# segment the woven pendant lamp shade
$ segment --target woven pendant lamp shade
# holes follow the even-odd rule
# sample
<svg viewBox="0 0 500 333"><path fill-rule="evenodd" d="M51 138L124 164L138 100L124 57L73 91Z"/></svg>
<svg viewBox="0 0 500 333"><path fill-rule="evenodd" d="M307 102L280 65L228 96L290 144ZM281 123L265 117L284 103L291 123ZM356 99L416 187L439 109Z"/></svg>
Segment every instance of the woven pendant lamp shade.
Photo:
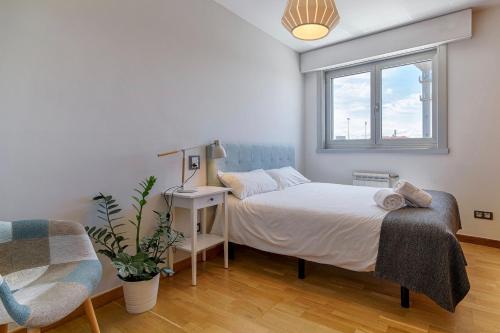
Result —
<svg viewBox="0 0 500 333"><path fill-rule="evenodd" d="M297 39L308 40L314 40L323 38L338 24L340 17L337 9L334 0L289 0L282 19L282 23Z"/></svg>

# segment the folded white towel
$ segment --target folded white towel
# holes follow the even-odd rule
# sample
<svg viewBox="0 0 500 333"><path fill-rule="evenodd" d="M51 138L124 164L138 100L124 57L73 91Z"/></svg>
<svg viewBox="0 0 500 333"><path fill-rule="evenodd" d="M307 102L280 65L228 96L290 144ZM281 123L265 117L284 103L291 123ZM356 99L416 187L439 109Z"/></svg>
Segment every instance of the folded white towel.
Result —
<svg viewBox="0 0 500 333"><path fill-rule="evenodd" d="M407 201L409 206L416 207L429 207L432 202L432 197L429 193L425 191L420 189L414 185L407 181L401 180L396 184L394 188L394 192L398 193L404 196Z"/></svg>
<svg viewBox="0 0 500 333"><path fill-rule="evenodd" d="M401 208L405 206L405 198L400 194L396 193L390 189L381 189L375 193L373 198L377 205L386 210L393 211Z"/></svg>

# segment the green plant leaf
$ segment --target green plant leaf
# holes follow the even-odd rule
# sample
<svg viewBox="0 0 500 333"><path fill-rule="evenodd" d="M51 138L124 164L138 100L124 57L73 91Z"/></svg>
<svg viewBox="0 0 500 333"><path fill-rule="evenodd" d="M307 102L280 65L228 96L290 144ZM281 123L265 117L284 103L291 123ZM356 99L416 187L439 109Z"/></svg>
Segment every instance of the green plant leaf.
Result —
<svg viewBox="0 0 500 333"><path fill-rule="evenodd" d="M146 254L142 252L138 252L135 256L132 257L132 261L135 262L142 262L144 261L148 259L146 258L148 258Z"/></svg>
<svg viewBox="0 0 500 333"><path fill-rule="evenodd" d="M131 275L136 275L138 274L140 270L136 267L135 267L132 265L131 265L127 267L129 272L130 272Z"/></svg>
<svg viewBox="0 0 500 333"><path fill-rule="evenodd" d="M98 235L98 239L100 240L103 236L107 234L107 230L103 228L99 234Z"/></svg>
<svg viewBox="0 0 500 333"><path fill-rule="evenodd" d="M97 228L97 230L96 228L94 232L93 230L92 237L96 238L98 234L99 234L102 229L101 228Z"/></svg>
<svg viewBox="0 0 500 333"><path fill-rule="evenodd" d="M131 256L129 254L125 253L121 253L117 255L117 259L123 262L130 262L131 258Z"/></svg>
<svg viewBox="0 0 500 333"><path fill-rule="evenodd" d="M129 275L128 271L124 268L122 268L118 270L118 275L119 273L120 277L124 278L124 279L128 277Z"/></svg>
<svg viewBox="0 0 500 333"><path fill-rule="evenodd" d="M103 249L99 249L97 252L106 256L112 260L115 256L114 253L108 250Z"/></svg>

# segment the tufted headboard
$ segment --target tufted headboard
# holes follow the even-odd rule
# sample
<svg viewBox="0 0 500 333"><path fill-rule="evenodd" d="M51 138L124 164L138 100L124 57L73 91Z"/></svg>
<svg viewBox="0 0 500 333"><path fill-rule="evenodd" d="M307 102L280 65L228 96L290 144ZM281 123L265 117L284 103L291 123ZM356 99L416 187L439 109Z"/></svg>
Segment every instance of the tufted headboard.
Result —
<svg viewBox="0 0 500 333"><path fill-rule="evenodd" d="M217 186L222 186L217 176L217 171L236 172L243 172L258 169L270 169L279 168L287 166L295 166L295 151L293 146L269 145L233 144L223 144L227 154L226 159L212 160L207 160L207 175L208 185Z"/></svg>

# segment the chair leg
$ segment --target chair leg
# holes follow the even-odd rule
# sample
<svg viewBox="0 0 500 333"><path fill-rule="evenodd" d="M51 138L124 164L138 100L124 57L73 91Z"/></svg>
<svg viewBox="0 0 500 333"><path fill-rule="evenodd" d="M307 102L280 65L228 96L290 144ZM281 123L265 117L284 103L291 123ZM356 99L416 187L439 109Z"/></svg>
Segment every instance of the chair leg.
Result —
<svg viewBox="0 0 500 333"><path fill-rule="evenodd" d="M100 331L96 316L94 310L90 297L85 301L84 306L87 317L88 318L92 333L100 333Z"/></svg>
<svg viewBox="0 0 500 333"><path fill-rule="evenodd" d="M27 333L40 333L41 331L41 329L39 328L27 328Z"/></svg>
<svg viewBox="0 0 500 333"><path fill-rule="evenodd" d="M0 333L8 333L8 324L3 324L1 325L0 326Z"/></svg>

